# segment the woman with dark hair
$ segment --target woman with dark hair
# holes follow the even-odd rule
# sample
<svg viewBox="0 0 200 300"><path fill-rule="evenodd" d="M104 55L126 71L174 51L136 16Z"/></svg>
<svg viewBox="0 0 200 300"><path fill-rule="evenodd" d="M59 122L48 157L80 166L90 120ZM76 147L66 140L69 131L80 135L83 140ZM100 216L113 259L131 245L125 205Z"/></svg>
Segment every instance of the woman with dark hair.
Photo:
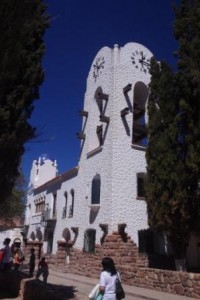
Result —
<svg viewBox="0 0 200 300"><path fill-rule="evenodd" d="M101 272L100 279L100 285L99 290L100 288L100 293L103 294L103 300L116 300L116 296L115 287L116 280L118 275L113 259L109 257L104 257L102 261L102 263L103 271Z"/></svg>

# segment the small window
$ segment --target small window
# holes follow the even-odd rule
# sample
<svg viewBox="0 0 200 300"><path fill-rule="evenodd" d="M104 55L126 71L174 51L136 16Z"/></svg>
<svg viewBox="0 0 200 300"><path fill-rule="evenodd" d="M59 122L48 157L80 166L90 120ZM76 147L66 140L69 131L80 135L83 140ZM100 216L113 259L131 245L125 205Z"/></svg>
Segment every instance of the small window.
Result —
<svg viewBox="0 0 200 300"><path fill-rule="evenodd" d="M69 216L67 217L72 218L73 217L74 211L74 190L72 189L70 193L71 193L71 203L69 207Z"/></svg>
<svg viewBox="0 0 200 300"><path fill-rule="evenodd" d="M95 251L95 246L96 234L96 230L94 229L87 229L84 234L84 252L89 253L94 253Z"/></svg>
<svg viewBox="0 0 200 300"><path fill-rule="evenodd" d="M145 111L146 103L148 96L148 89L146 85L142 82L137 82L135 85L134 89L133 108L133 124L132 143L135 145L146 147L147 145L147 130L145 120Z"/></svg>
<svg viewBox="0 0 200 300"><path fill-rule="evenodd" d="M54 193L53 196L53 218L54 218L58 217L56 216L57 202L57 193Z"/></svg>
<svg viewBox="0 0 200 300"><path fill-rule="evenodd" d="M66 219L67 213L67 199L68 195L66 191L64 193L65 200L65 204L63 208L62 215L63 220L65 217Z"/></svg>
<svg viewBox="0 0 200 300"><path fill-rule="evenodd" d="M144 181L145 173L138 173L137 176L137 198L140 199L145 199L145 185Z"/></svg>
<svg viewBox="0 0 200 300"><path fill-rule="evenodd" d="M101 182L101 178L99 174L96 174L93 179L92 182L92 195L91 202L92 206L94 204L100 204L100 194Z"/></svg>
<svg viewBox="0 0 200 300"><path fill-rule="evenodd" d="M97 127L96 131L98 138L100 147L101 146L103 145L103 129L102 125L98 126Z"/></svg>
<svg viewBox="0 0 200 300"><path fill-rule="evenodd" d="M45 207L45 201L39 201L35 203L35 213L40 213L44 211Z"/></svg>

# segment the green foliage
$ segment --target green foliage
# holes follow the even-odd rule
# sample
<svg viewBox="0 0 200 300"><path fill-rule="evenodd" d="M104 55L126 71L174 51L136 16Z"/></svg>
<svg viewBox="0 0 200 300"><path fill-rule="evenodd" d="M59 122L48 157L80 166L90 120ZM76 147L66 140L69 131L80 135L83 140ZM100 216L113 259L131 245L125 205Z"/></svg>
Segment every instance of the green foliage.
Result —
<svg viewBox="0 0 200 300"><path fill-rule="evenodd" d="M200 108L199 104L200 94L200 1L195 1L183 0L180 7L176 7L176 18L174 26L175 36L179 44L179 48L177 52L178 65L178 69L176 73L171 71L170 67L164 62L158 63L154 58L151 62L151 74L150 93L148 105L149 120L148 129L149 143L146 154L147 162L147 177L146 184L147 202L149 221L149 225L153 228L165 231L172 241L177 256L183 255L190 232L196 230L199 223L200 211L200 202L198 190L200 153Z"/></svg>
<svg viewBox="0 0 200 300"><path fill-rule="evenodd" d="M25 187L25 178L20 168L19 173L20 174L16 179L15 184L11 194L6 200L0 203L0 218L6 219L11 218L18 216L22 217L24 213L25 205L26 188Z"/></svg>
<svg viewBox="0 0 200 300"><path fill-rule="evenodd" d="M199 140L200 132L200 2L197 0L182 0L182 3L180 7L176 9L176 18L174 28L175 36L179 44L179 48L177 52L178 64L178 71L179 83L182 93L180 101L180 108L184 113L183 125L185 133L187 157L186 157L188 166L196 175L199 179L200 167L200 138Z"/></svg>
<svg viewBox="0 0 200 300"><path fill-rule="evenodd" d="M45 50L43 39L45 30L48 26L48 18L45 14L45 8L41 0L20 0L14 1L0 0L0 87L0 175L1 203L10 195L16 179L18 175L18 168L22 156L24 152L24 144L35 136L35 129L30 125L28 121L33 110L33 101L39 97L39 87L43 81L44 75L41 65L42 58Z"/></svg>

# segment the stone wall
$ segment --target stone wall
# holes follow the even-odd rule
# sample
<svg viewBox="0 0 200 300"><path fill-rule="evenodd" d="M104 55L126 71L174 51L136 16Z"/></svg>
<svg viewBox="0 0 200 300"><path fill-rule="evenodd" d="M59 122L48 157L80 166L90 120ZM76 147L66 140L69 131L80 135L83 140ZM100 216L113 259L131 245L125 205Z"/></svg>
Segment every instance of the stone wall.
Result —
<svg viewBox="0 0 200 300"><path fill-rule="evenodd" d="M185 272L181 272L165 270L145 268L136 268L129 266L130 267L125 266L121 266L120 269L122 274L122 278L124 283L132 286L143 287L165 292L181 295L192 297L200 299L200 274L189 273Z"/></svg>
<svg viewBox="0 0 200 300"><path fill-rule="evenodd" d="M90 276L92 269L92 275L98 277L101 270L101 262L103 257L109 256L113 258L117 266L126 265L124 266L144 267L148 267L148 261L146 256L139 253L137 246L126 233L113 232L113 234L106 236L105 241L102 245L96 245L95 249L95 253L84 253L84 252L69 246L66 242L62 241L58 241L58 249L56 257L56 265L57 267L65 265L72 273L86 276ZM50 261L50 263L54 261Z"/></svg>
<svg viewBox="0 0 200 300"><path fill-rule="evenodd" d="M120 273L121 274L123 283L128 285L147 288L161 291L181 295L188 296L200 299L200 274L196 274L184 272L180 272L148 268L148 260L146 256L140 253L136 244L131 240L129 236L118 232L113 232L113 234L106 236L105 241L102 245L96 245L95 249L95 253L85 253L72 247L72 245L62 241L58 241L58 249L56 257L52 256L49 260L49 264L55 264L57 268L65 269L66 272L82 275L95 278L98 278L101 270L101 261L104 256L109 256L113 258ZM69 254L69 262L67 257Z"/></svg>

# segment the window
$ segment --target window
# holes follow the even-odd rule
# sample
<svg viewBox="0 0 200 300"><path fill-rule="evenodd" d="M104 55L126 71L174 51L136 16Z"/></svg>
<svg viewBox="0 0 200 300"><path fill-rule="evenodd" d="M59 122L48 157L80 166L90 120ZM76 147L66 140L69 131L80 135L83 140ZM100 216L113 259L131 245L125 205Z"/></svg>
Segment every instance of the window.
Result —
<svg viewBox="0 0 200 300"><path fill-rule="evenodd" d="M106 137L106 134L109 121L109 117L106 116L106 111L108 100L108 94L104 93L101 87L98 87L94 93L94 97L91 101L90 117L91 117L93 121L91 127L89 138L89 153L94 151L102 146ZM100 152L95 152L95 154L99 153Z"/></svg>
<svg viewBox="0 0 200 300"><path fill-rule="evenodd" d="M53 195L53 218L56 218L56 213L57 199L57 193L56 193L54 194Z"/></svg>
<svg viewBox="0 0 200 300"><path fill-rule="evenodd" d="M43 199L38 199L36 200L35 201L35 212L36 214L39 213L43 212L45 208L45 200Z"/></svg>
<svg viewBox="0 0 200 300"><path fill-rule="evenodd" d="M74 211L74 190L72 189L70 193L71 193L71 203L69 207L69 218L73 217Z"/></svg>
<svg viewBox="0 0 200 300"><path fill-rule="evenodd" d="M134 89L133 110L133 126L132 143L137 145L146 147L147 143L147 131L145 121L145 111L146 103L148 95L148 90L146 86L143 82L137 82L135 85Z"/></svg>
<svg viewBox="0 0 200 300"><path fill-rule="evenodd" d="M87 229L84 234L84 251L88 253L94 253L95 251L95 246L96 234L96 230L94 229Z"/></svg>
<svg viewBox="0 0 200 300"><path fill-rule="evenodd" d="M63 219L66 218L67 214L67 199L68 195L66 191L64 193L65 200L65 204L63 208L62 217Z"/></svg>
<svg viewBox="0 0 200 300"><path fill-rule="evenodd" d="M101 178L99 174L96 174L93 179L92 182L92 195L91 202L92 206L94 204L100 204L100 194L101 182Z"/></svg>
<svg viewBox="0 0 200 300"><path fill-rule="evenodd" d="M100 126L97 126L96 131L98 138L100 147L101 146L103 145L103 129L102 125L98 125Z"/></svg>
<svg viewBox="0 0 200 300"><path fill-rule="evenodd" d="M145 185L144 181L145 173L138 173L137 176L137 198L142 199L146 198L145 197Z"/></svg>

